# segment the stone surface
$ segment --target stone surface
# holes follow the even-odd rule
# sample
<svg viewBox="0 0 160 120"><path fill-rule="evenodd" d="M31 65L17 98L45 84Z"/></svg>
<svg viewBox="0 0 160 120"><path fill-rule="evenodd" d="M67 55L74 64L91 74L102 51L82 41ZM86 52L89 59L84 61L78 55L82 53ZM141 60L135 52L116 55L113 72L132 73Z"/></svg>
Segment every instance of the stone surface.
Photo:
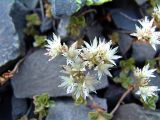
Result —
<svg viewBox="0 0 160 120"><path fill-rule="evenodd" d="M17 0L19 1L25 6L29 9L34 9L37 5L39 1L40 0Z"/></svg>
<svg viewBox="0 0 160 120"><path fill-rule="evenodd" d="M70 100L67 100L63 101L56 101L56 103L55 107L51 108L49 111L49 113L46 119L47 120L89 120L88 116L88 112L92 111L91 110L91 109L83 105L77 106L73 103L74 102ZM99 103L100 106L104 108L107 108L106 104L106 100L104 99L97 98L94 100L98 103Z"/></svg>
<svg viewBox="0 0 160 120"><path fill-rule="evenodd" d="M24 29L26 26L26 18L25 18L29 11L28 10L21 2L17 1L13 3L10 13L10 15L12 18L12 20L15 26L15 28L18 34L19 38L21 41L22 44L23 42L22 41L24 38Z"/></svg>
<svg viewBox="0 0 160 120"><path fill-rule="evenodd" d="M133 20L132 19L138 19L138 18L136 14L133 10L127 9L129 10L119 9L115 9L111 11L113 20L115 24L117 27L117 28L131 31L135 31L135 24L137 24L137 22ZM131 18L131 19L127 19L130 18ZM127 16L129 17L126 17Z"/></svg>
<svg viewBox="0 0 160 120"><path fill-rule="evenodd" d="M120 107L115 114L113 118L113 120L136 120L134 119L139 120L159 120L160 118L160 116L159 111L149 111L144 109L138 105L131 103L133 104L127 104L120 106Z"/></svg>
<svg viewBox="0 0 160 120"><path fill-rule="evenodd" d="M114 107L117 103L120 98L126 90L127 89L125 89L118 85L112 84L110 84L106 91L105 96L105 97L107 100L109 110L113 109ZM134 100L131 94L129 94L124 100L125 103L128 103L133 101Z"/></svg>
<svg viewBox="0 0 160 120"><path fill-rule="evenodd" d="M50 0L50 2L52 5L52 14L55 18L56 17L71 16L73 13L78 12L76 11L84 5L84 1L87 1L85 0L80 0L83 2L80 4L76 4L78 3L74 0Z"/></svg>
<svg viewBox="0 0 160 120"><path fill-rule="evenodd" d="M67 28L70 22L70 17L64 17L60 19L60 23L59 23L57 31L59 36L62 38L68 37L66 36L68 35Z"/></svg>
<svg viewBox="0 0 160 120"><path fill-rule="evenodd" d="M44 53L47 51L44 49L40 49L30 54L32 55L28 55L22 64L19 69L19 72L14 76L12 80L12 84L15 96L19 98L22 98L31 97L38 94L45 92L48 92L51 96L55 97L64 96L71 96L67 94L66 93L66 89L57 87L61 82L60 75L64 75L58 71L62 70L63 69L59 66L65 64L66 64L66 62L63 57L60 56L56 58L52 61L48 61L49 57L44 55ZM102 79L101 83L96 86L96 90L97 89L105 88L107 85L108 87L108 81L106 77L103 78L105 79Z"/></svg>
<svg viewBox="0 0 160 120"><path fill-rule="evenodd" d="M103 28L102 27L99 23L94 21L95 22L91 21L88 21L88 25L85 29L85 33L89 40L92 41L95 37L99 38L97 37L102 37L102 32ZM90 19L91 19L91 18L90 17Z"/></svg>
<svg viewBox="0 0 160 120"><path fill-rule="evenodd" d="M135 0L135 1L138 5L142 5L148 1L146 0Z"/></svg>
<svg viewBox="0 0 160 120"><path fill-rule="evenodd" d="M118 40L120 50L123 56L124 56L131 47L132 46L133 38L131 37L127 34L123 33L119 33L119 42Z"/></svg>
<svg viewBox="0 0 160 120"><path fill-rule="evenodd" d="M40 26L40 29L42 33L45 32L46 32L51 29L53 28L53 19L46 17L45 17Z"/></svg>
<svg viewBox="0 0 160 120"><path fill-rule="evenodd" d="M133 50L132 55L132 57L138 62L142 62L146 60L148 60L154 58L155 54L156 56L156 51L153 49L151 45L143 43L134 43L132 47L132 52Z"/></svg>
<svg viewBox="0 0 160 120"><path fill-rule="evenodd" d="M1 0L0 3L0 8L1 8L0 12L0 16L1 20L0 21L0 53L0 74L6 70L10 68L8 67L14 62L21 56L25 53L24 52L22 48L20 39L18 37L18 33L17 35L13 22L12 24L12 19L9 15L11 8L12 3L13 5L14 0Z"/></svg>
<svg viewBox="0 0 160 120"><path fill-rule="evenodd" d="M12 116L13 120L16 120L20 118L24 115L26 114L24 113L26 113L28 108L26 99L19 99L14 97L16 96L12 96Z"/></svg>

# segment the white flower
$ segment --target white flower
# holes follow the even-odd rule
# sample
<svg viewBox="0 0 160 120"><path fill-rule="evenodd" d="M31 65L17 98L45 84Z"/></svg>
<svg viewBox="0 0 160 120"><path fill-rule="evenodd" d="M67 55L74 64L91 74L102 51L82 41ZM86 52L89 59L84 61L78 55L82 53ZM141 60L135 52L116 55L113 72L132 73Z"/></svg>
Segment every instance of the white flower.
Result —
<svg viewBox="0 0 160 120"><path fill-rule="evenodd" d="M53 39L49 40L50 39L47 39L47 43L49 43L44 47L47 47L47 53L44 54L47 55L51 57L49 60L49 61L53 59L57 56L62 52L62 48L61 41L60 37L56 36L53 32Z"/></svg>
<svg viewBox="0 0 160 120"><path fill-rule="evenodd" d="M160 6L158 6L154 8L153 16L157 17L156 18L154 18L160 20Z"/></svg>
<svg viewBox="0 0 160 120"><path fill-rule="evenodd" d="M160 32L155 32L152 34L155 34L151 36L150 41L149 41L151 45L154 49L155 51L156 49L156 45L159 44L160 44L159 38L160 40L159 36L160 38Z"/></svg>
<svg viewBox="0 0 160 120"><path fill-rule="evenodd" d="M77 83L75 83L73 78L71 77L61 76L61 79L64 81L57 87L62 87L67 88L67 94L72 93L75 89L77 85Z"/></svg>
<svg viewBox="0 0 160 120"><path fill-rule="evenodd" d="M79 97L83 97L85 100L87 96L88 97L90 92L96 92L95 89L94 85L98 83L98 81L93 78L95 77L91 77L89 74L85 76L87 77L84 78L84 82L82 83L77 83L77 85L74 92L73 93L73 94L76 98L77 100Z"/></svg>
<svg viewBox="0 0 160 120"><path fill-rule="evenodd" d="M93 44L89 45L86 41L85 44L86 47L83 47L82 49L82 53L81 55L83 60L85 60L85 62L88 66L90 68L94 67L95 65L98 66L99 66L99 68L102 68L102 65L105 65L106 68L106 66L105 64L109 64L107 66L115 65L116 65L115 61L113 60L116 60L122 57L119 56L114 54L118 53L117 52L118 47L112 49L111 46L112 42L110 41L106 43L104 39L103 42L101 39L97 40L97 39L96 37L93 41ZM98 69L98 67L96 68Z"/></svg>
<svg viewBox="0 0 160 120"><path fill-rule="evenodd" d="M105 61L108 61L115 65L116 65L115 61L113 60L116 60L122 57L114 54L118 53L117 52L118 47L113 48L113 50L111 47L112 43L111 39L109 42L105 43L104 39L103 41L100 41L99 48L99 52L100 50L99 54L103 54L105 56L103 56Z"/></svg>
<svg viewBox="0 0 160 120"><path fill-rule="evenodd" d="M155 45L156 46L158 44L160 44L159 38L160 34L160 32L156 32L155 30L156 26L153 26L154 19L153 19L149 21L149 20L146 16L145 19L140 21L139 19L140 26L141 25L140 27L136 25L136 33L132 33L131 35L137 37L137 39L141 41L145 41L151 44L151 45L154 49L155 51L156 49Z"/></svg>
<svg viewBox="0 0 160 120"><path fill-rule="evenodd" d="M88 74L87 74L84 79L84 82L83 83L75 82L77 81L72 78L74 77L70 77L62 76L61 77L63 81L58 87L63 87L67 89L67 94L72 93L76 98L77 100L79 97L83 97L85 100L87 96L88 97L90 92L96 92L94 86L94 85L98 83L98 81L93 78L95 77L92 77Z"/></svg>
<svg viewBox="0 0 160 120"><path fill-rule="evenodd" d="M139 90L135 93L139 95L144 99L142 100L146 101L148 97L156 96L156 93L154 92L159 91L159 90L157 86L142 86L144 87L139 87Z"/></svg>
<svg viewBox="0 0 160 120"><path fill-rule="evenodd" d="M149 69L149 64L143 67L142 69L136 68L134 69L134 75L136 77L137 80L142 81L141 83L143 84L145 84L145 83L142 82L149 82L150 81L150 77L155 77L155 75L152 74L156 71L156 69ZM147 83L146 84L147 84Z"/></svg>
<svg viewBox="0 0 160 120"><path fill-rule="evenodd" d="M100 65L96 66L95 70L98 70L98 75L99 81L104 73L105 74L111 77L112 77L111 73L109 71L110 68L114 66L111 64L98 64Z"/></svg>
<svg viewBox="0 0 160 120"><path fill-rule="evenodd" d="M83 47L82 49L82 53L81 55L83 60L85 60L85 64L89 67L90 70L93 67L95 67L95 70L98 70L98 78L100 79L104 73L107 75L112 76L109 71L109 68L114 67L112 66L116 65L115 61L113 60L116 60L122 57L119 56L114 54L118 53L117 52L118 47L112 49L111 47L112 43L111 41L110 41L106 43L105 40L98 39L100 40L98 41L96 37L93 41L93 44L89 45L86 41L85 44L86 47Z"/></svg>
<svg viewBox="0 0 160 120"><path fill-rule="evenodd" d="M94 40L93 39L93 44L89 45L85 40L84 43L86 47L82 47L83 54L82 52L81 54L82 58L85 60L89 60L93 59L93 57L97 54L98 48L98 42L96 36ZM93 63L89 63L91 64L92 67L93 65Z"/></svg>
<svg viewBox="0 0 160 120"><path fill-rule="evenodd" d="M66 50L63 54L67 59L67 64L69 64L74 61L75 61L75 60L78 56L80 52L79 48L78 50L77 47L77 42L76 42L72 44L68 50Z"/></svg>

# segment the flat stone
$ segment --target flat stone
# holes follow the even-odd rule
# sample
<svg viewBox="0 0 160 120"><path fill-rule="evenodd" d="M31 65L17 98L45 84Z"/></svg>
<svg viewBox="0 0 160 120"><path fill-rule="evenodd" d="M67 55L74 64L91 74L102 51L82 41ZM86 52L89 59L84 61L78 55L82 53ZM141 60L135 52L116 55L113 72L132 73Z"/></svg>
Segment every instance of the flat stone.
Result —
<svg viewBox="0 0 160 120"><path fill-rule="evenodd" d="M148 1L146 0L135 0L136 3L141 6L142 5Z"/></svg>
<svg viewBox="0 0 160 120"><path fill-rule="evenodd" d="M125 30L134 31L135 31L135 24L137 24L136 20L135 22L134 20L139 18L137 14L136 15L135 11L129 8L128 9L128 10L120 8L118 9L114 9L111 11L113 20L115 24L117 27L117 28Z"/></svg>
<svg viewBox="0 0 160 120"><path fill-rule="evenodd" d="M67 28L70 22L70 17L66 16L67 17L64 17L60 19L60 23L59 23L57 31L59 36L62 38L63 38L67 37L68 33Z"/></svg>
<svg viewBox="0 0 160 120"><path fill-rule="evenodd" d="M58 87L59 84L60 86L61 81L60 76L64 74L58 72L63 69L59 66L66 64L66 62L62 56L60 56L56 58L52 61L48 61L49 57L44 55L44 53L47 51L44 49L40 49L38 50L37 50L30 55L28 55L22 64L19 69L19 71L13 78L11 82L13 87L14 93L17 98L25 98L32 97L35 95L42 94L40 93L48 92L50 96L54 97L67 96L72 96L68 94L66 94L66 89ZM94 88L98 89L96 90L104 88L108 86L108 82L107 77L104 77L99 84Z"/></svg>
<svg viewBox="0 0 160 120"><path fill-rule="evenodd" d="M126 90L127 89L125 89L119 85L114 84L110 84L105 93L105 97L107 100L109 110L112 110L115 106L120 98ZM130 92L129 96L128 94L123 101L126 103L133 102L133 98Z"/></svg>
<svg viewBox="0 0 160 120"><path fill-rule="evenodd" d="M25 6L29 9L33 9L36 8L37 4L38 4L39 0L17 0L19 1Z"/></svg>
<svg viewBox="0 0 160 120"><path fill-rule="evenodd" d="M138 62L142 62L146 60L153 59L156 54L156 52L151 45L144 43L135 43L132 45L132 49L133 53L132 51L132 57Z"/></svg>
<svg viewBox="0 0 160 120"><path fill-rule="evenodd" d="M132 103L133 104L127 104L120 106L120 107L117 111L113 117L113 120L136 120L134 119L139 120L159 120L160 118L160 116L159 111L152 111L146 110L140 106L136 104Z"/></svg>
<svg viewBox="0 0 160 120"><path fill-rule="evenodd" d="M40 29L42 33L46 32L51 29L53 28L53 19L51 18L45 17L40 26Z"/></svg>
<svg viewBox="0 0 160 120"><path fill-rule="evenodd" d="M24 113L26 113L28 108L27 101L26 99L19 99L14 96L12 96L12 116L13 120L16 120L20 118L24 115L26 114Z"/></svg>
<svg viewBox="0 0 160 120"><path fill-rule="evenodd" d="M20 57L23 55L24 55L24 50L21 45L21 42L15 29L14 25L12 21L12 18L9 16L12 4L13 4L14 0L1 0L0 3L0 9L1 7L0 14L0 19L1 17L0 24L0 56L0 74L5 71L9 69L9 66L13 63Z"/></svg>
<svg viewBox="0 0 160 120"><path fill-rule="evenodd" d="M46 119L47 120L89 120L88 116L88 112L93 111L88 107L83 105L77 106L73 103L74 102L70 100L66 100L64 101L56 101L56 103L55 107L51 108L49 111L49 113ZM96 97L96 99L93 99L98 103L99 103L100 106L106 109L107 109L106 102L106 100L105 99L101 99Z"/></svg>
<svg viewBox="0 0 160 120"><path fill-rule="evenodd" d="M99 23L94 21L94 25L92 20L92 24L91 25L91 21L87 21L89 22L87 27L85 29L86 32L85 33L89 40L93 41L92 40L96 37L98 38L104 36L102 34L103 28ZM90 19L91 19L91 18L90 17Z"/></svg>
<svg viewBox="0 0 160 120"><path fill-rule="evenodd" d="M133 38L131 37L127 34L123 33L119 33L119 42L118 40L120 50L123 56L124 56L131 47L132 46Z"/></svg>
<svg viewBox="0 0 160 120"><path fill-rule="evenodd" d="M54 17L58 17L71 16L73 13L78 12L76 11L84 5L84 1L87 1L85 0L81 0L82 2L83 3L79 4L74 0L50 0L50 2L52 6L52 14Z"/></svg>

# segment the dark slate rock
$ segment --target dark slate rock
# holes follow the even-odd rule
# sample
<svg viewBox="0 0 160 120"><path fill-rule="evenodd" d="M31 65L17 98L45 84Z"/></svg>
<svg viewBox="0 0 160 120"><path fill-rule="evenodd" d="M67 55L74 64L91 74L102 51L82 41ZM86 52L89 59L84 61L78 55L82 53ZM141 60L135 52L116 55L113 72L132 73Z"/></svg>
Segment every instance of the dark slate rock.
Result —
<svg viewBox="0 0 160 120"><path fill-rule="evenodd" d="M132 46L133 38L131 37L127 34L123 33L119 33L119 42L118 40L119 44L119 47L122 54L124 56L131 47Z"/></svg>
<svg viewBox="0 0 160 120"><path fill-rule="evenodd" d="M66 101L56 101L56 103L55 107L51 108L49 111L49 113L46 119L47 120L89 120L88 116L88 112L92 111L91 110L91 109L83 105L77 106L72 102L74 101L66 100L68 101L64 100ZM99 103L100 106L104 108L107 108L106 104L106 100L105 99L95 98L97 99L93 99L98 103Z"/></svg>
<svg viewBox="0 0 160 120"><path fill-rule="evenodd" d="M146 0L135 0L136 3L141 6L142 5L148 1Z"/></svg>
<svg viewBox="0 0 160 120"><path fill-rule="evenodd" d="M53 28L53 22L52 18L45 17L40 26L40 29L42 33L47 31Z"/></svg>
<svg viewBox="0 0 160 120"><path fill-rule="evenodd" d="M20 40L21 40L21 43L24 38L24 29L26 26L26 19L25 18L29 11L28 10L21 2L17 1L13 3L10 13L10 15L12 18L12 20L14 24Z"/></svg>
<svg viewBox="0 0 160 120"><path fill-rule="evenodd" d="M12 116L13 120L16 120L20 118L26 113L28 108L26 99L19 99L14 97L16 96L12 96Z"/></svg>
<svg viewBox="0 0 160 120"><path fill-rule="evenodd" d="M25 6L29 9L31 9L31 10L36 8L37 4L38 4L39 0L17 0L19 1Z"/></svg>
<svg viewBox="0 0 160 120"><path fill-rule="evenodd" d="M136 120L134 119L139 120L159 120L160 118L160 116L159 111L152 111L146 110L138 105L131 103L133 104L127 104L120 106L120 107L115 114L113 118L113 120Z"/></svg>
<svg viewBox="0 0 160 120"><path fill-rule="evenodd" d="M35 95L40 94L44 92L48 92L50 95L51 96L55 97L64 96L71 96L67 94L66 95L66 90L62 88L56 87L61 84L61 80L59 76L63 74L58 71L62 70L63 69L59 66L65 64L66 64L66 62L63 57L60 56L56 58L52 61L48 61L49 57L44 55L44 53L47 51L43 49L39 49L28 56L26 58L22 64L19 69L19 72L14 76L12 80L12 84L15 96L18 98L22 98L31 97ZM105 88L107 85L108 87L108 81L106 77L103 78L105 79L102 79L101 83L96 86L96 90L97 89Z"/></svg>
<svg viewBox="0 0 160 120"><path fill-rule="evenodd" d="M113 109L114 107L117 103L120 98L126 90L127 89L125 89L118 85L112 84L110 84L106 91L105 96L105 97L107 100L109 110ZM133 98L131 94L129 94L124 100L125 103L133 102L134 99Z"/></svg>
<svg viewBox="0 0 160 120"><path fill-rule="evenodd" d="M133 43L132 49L133 53L132 51L132 57L138 62L142 62L146 60L154 58L154 57L156 54L156 52L151 45L144 43Z"/></svg>
<svg viewBox="0 0 160 120"><path fill-rule="evenodd" d="M90 39L88 40L92 40L96 37L101 37L102 35L102 31L103 29L101 25L94 21L94 24L90 24L86 27L85 32L86 36ZM91 22L90 20L89 22ZM93 23L93 22L92 21L92 23Z"/></svg>
<svg viewBox="0 0 160 120"><path fill-rule="evenodd" d="M70 17L64 17L60 19L60 23L59 23L57 31L59 36L62 38L68 37L66 36L68 35L67 28L70 22Z"/></svg>
<svg viewBox="0 0 160 120"><path fill-rule="evenodd" d="M15 0L1 0L0 3L0 9L1 7L0 14L0 19L1 17L0 26L1 26L0 29L0 74L6 70L10 68L8 68L11 64L11 63L15 62L18 58L24 54L24 50L22 48L20 39L19 39L14 26L12 22L12 20L10 16L9 15L10 9L11 11L11 6L14 1Z"/></svg>
<svg viewBox="0 0 160 120"><path fill-rule="evenodd" d="M123 9L115 9L111 11L113 20L115 24L117 27L117 28L125 30L134 31L135 31L135 24L137 24L137 22L133 20L140 18L137 16L139 15L136 15L135 11L131 10L128 8L127 10Z"/></svg>
<svg viewBox="0 0 160 120"><path fill-rule="evenodd" d="M71 16L73 13L77 12L77 10L83 6L86 0L80 0L83 2L80 4L76 4L78 3L74 0L50 0L50 2L52 5L52 14L55 18L56 17Z"/></svg>

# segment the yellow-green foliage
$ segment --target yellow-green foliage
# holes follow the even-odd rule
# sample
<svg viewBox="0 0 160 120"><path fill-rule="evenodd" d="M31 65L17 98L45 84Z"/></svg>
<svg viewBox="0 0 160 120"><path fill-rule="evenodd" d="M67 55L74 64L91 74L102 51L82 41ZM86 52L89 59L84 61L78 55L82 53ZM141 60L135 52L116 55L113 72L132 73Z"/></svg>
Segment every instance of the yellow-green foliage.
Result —
<svg viewBox="0 0 160 120"><path fill-rule="evenodd" d="M101 5L107 2L113 1L111 0L95 0L97 1L93 0L87 0L86 5L90 6L93 5Z"/></svg>
<svg viewBox="0 0 160 120"><path fill-rule="evenodd" d="M40 118L42 118L48 114L48 110L49 108L54 106L54 101L52 100L50 100L50 98L48 94L47 93L43 93L43 94L36 96L34 96L34 102L35 108L34 112L35 114L39 114Z"/></svg>
<svg viewBox="0 0 160 120"><path fill-rule="evenodd" d="M44 46L46 41L45 42L46 36L39 35L35 35L34 37L35 41L34 43L34 47L40 46Z"/></svg>
<svg viewBox="0 0 160 120"><path fill-rule="evenodd" d="M85 106L87 103L87 101L82 97L80 97L76 100L75 98L75 104L78 105L84 104Z"/></svg>
<svg viewBox="0 0 160 120"><path fill-rule="evenodd" d="M67 28L69 35L74 36L79 36L82 28L84 28L86 25L85 18L83 16L79 17L73 16L70 18L70 22Z"/></svg>
<svg viewBox="0 0 160 120"><path fill-rule="evenodd" d="M145 108L155 110L156 108L156 103L158 99L158 96L149 96L145 102L141 97L141 103L142 101L143 105Z"/></svg>
<svg viewBox="0 0 160 120"><path fill-rule="evenodd" d="M91 120L111 120L112 116L108 113L104 111L105 112L100 112L96 111L94 112L89 112L88 115L90 119Z"/></svg>
<svg viewBox="0 0 160 120"><path fill-rule="evenodd" d="M133 81L132 80L132 79L129 74L130 74L131 71L133 71L135 62L133 58L131 58L127 60L121 60L120 63L121 71L119 75L119 77L115 77L113 80L115 81L113 82L120 83L121 83L122 87L126 88L126 90L129 86L130 85L131 85Z"/></svg>
<svg viewBox="0 0 160 120"><path fill-rule="evenodd" d="M35 36L33 35L38 34L38 32L35 28L35 26L39 26L41 23L39 16L35 13L34 13L30 15L28 15L26 16L27 26L26 24L26 29L23 31L28 35Z"/></svg>

